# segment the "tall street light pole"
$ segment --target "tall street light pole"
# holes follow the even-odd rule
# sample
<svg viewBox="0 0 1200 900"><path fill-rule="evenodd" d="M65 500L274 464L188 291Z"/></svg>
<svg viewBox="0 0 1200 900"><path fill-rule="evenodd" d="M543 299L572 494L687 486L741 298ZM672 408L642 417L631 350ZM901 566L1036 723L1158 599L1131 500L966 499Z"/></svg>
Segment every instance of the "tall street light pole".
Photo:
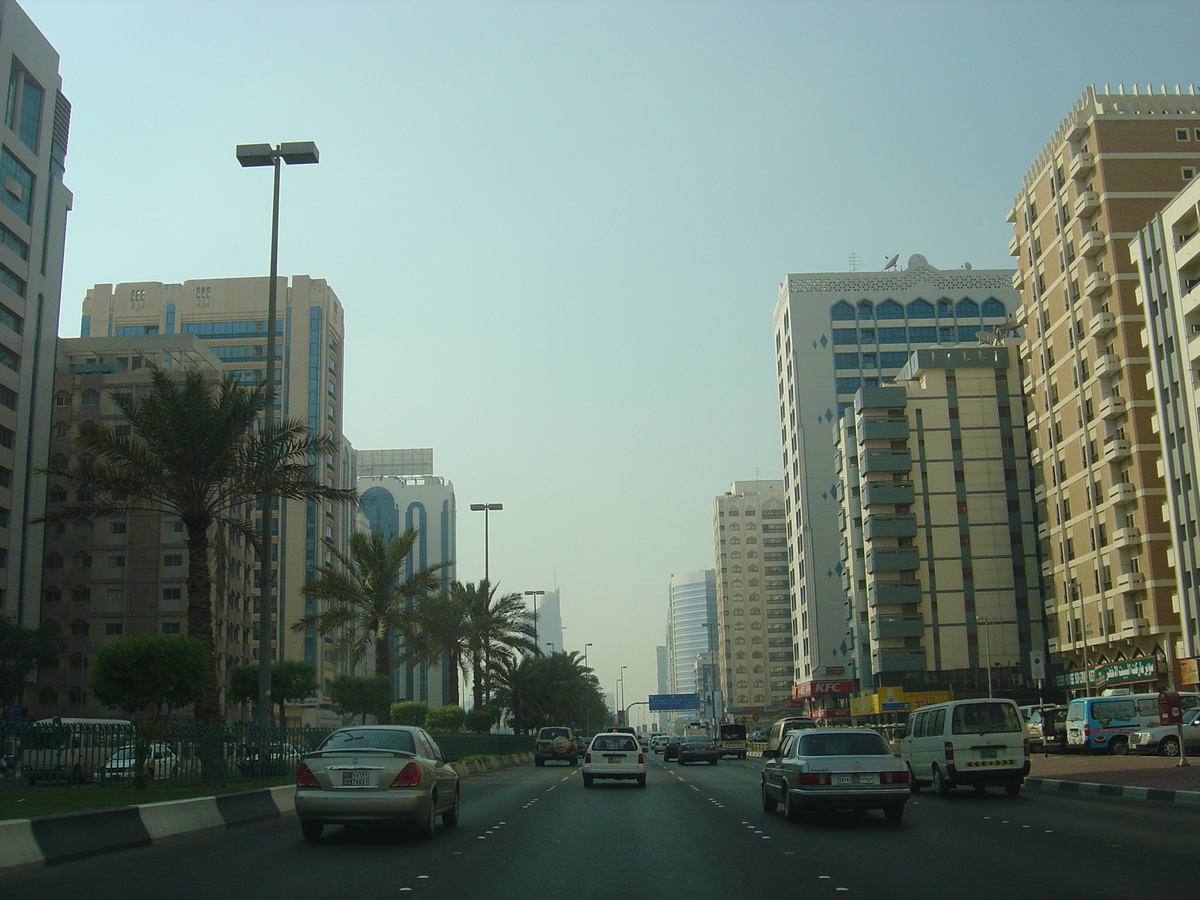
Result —
<svg viewBox="0 0 1200 900"><path fill-rule="evenodd" d="M624 703L625 694L624 681L624 672L628 667L625 665L621 665L620 670L621 702L620 711L618 715L618 724L623 725L628 724L625 722Z"/></svg>
<svg viewBox="0 0 1200 900"><path fill-rule="evenodd" d="M489 520L488 518L490 511L503 509L502 503L472 503L469 508L473 511L483 511L485 514L485 580L490 584L489 555Z"/></svg>
<svg viewBox="0 0 1200 900"><path fill-rule="evenodd" d="M534 629L534 638L535 646L539 646L538 641L537 614L537 609L538 597L545 594L545 590L525 590L524 595L533 597Z"/></svg>
<svg viewBox="0 0 1200 900"><path fill-rule="evenodd" d="M236 157L243 167L273 167L274 173L268 302L265 382L268 396L267 426L275 426L275 362L277 315L278 241L280 194L280 175L282 164L315 164L319 162L319 153L314 141L301 142L284 142L275 147L268 144L252 144L236 145ZM271 727L270 668L273 656L271 639L273 571L271 556L273 523L272 518L274 496L263 496L260 579L260 625L258 688L259 724L264 727ZM282 659L283 631L279 628L280 659ZM283 606L281 602L279 613L282 621Z"/></svg>

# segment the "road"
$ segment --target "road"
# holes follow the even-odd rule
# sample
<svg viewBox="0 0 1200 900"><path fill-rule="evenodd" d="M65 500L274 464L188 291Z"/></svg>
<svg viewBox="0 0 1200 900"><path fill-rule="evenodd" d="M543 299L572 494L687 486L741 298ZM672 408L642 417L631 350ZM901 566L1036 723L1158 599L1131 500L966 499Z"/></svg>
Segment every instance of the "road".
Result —
<svg viewBox="0 0 1200 900"><path fill-rule="evenodd" d="M762 897L815 898L835 897L1060 900L1076 897L1185 896L1195 889L1199 810L1181 805L1028 792L1015 799L996 791L981 796L967 790L940 800L927 790L910 800L903 823L889 826L880 814L810 814L798 825L761 810L758 798L759 761L725 761L718 766L666 764L651 756L647 788L619 781L584 789L577 768L520 766L463 781L463 820L457 829L441 828L430 843L406 831L329 829L319 844L304 842L294 817L193 836L145 848L0 877L3 900L119 900L134 896L183 900L262 898L371 900L409 896L426 900L572 898L667 895L697 900Z"/></svg>

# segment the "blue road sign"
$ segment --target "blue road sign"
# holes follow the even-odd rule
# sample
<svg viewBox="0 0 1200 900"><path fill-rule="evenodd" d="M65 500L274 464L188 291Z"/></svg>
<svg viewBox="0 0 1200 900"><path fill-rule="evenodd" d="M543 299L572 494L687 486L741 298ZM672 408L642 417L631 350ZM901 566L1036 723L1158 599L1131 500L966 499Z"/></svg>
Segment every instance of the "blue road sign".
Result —
<svg viewBox="0 0 1200 900"><path fill-rule="evenodd" d="M697 710L701 708L699 697L695 692L690 694L662 694L649 696L649 711L670 711Z"/></svg>

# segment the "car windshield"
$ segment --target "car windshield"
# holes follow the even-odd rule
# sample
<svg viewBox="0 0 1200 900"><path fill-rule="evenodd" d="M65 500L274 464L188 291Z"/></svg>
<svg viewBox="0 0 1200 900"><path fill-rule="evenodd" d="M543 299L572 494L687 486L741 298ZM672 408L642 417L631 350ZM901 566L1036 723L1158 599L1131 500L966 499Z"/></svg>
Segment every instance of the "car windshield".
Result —
<svg viewBox="0 0 1200 900"><path fill-rule="evenodd" d="M592 748L595 751L637 751L636 741L632 738L627 736L606 735L604 736L599 736L593 741Z"/></svg>
<svg viewBox="0 0 1200 900"><path fill-rule="evenodd" d="M891 755L881 736L873 732L861 733L805 734L799 741L796 755L801 757L816 756L880 756Z"/></svg>
<svg viewBox="0 0 1200 900"><path fill-rule="evenodd" d="M952 720L952 734L977 734L1021 732L1024 728L1018 709L1010 703L981 702L958 705L954 708Z"/></svg>
<svg viewBox="0 0 1200 900"><path fill-rule="evenodd" d="M412 734L407 731L401 731L365 729L346 729L332 733L321 746L319 750L344 750L377 749L401 751L415 754L415 744Z"/></svg>

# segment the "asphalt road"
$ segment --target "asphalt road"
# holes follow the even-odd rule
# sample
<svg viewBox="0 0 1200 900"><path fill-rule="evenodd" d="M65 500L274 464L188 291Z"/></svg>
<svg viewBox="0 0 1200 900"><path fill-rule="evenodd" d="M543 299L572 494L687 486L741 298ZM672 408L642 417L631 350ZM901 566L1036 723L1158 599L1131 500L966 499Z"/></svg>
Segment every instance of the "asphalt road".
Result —
<svg viewBox="0 0 1200 900"><path fill-rule="evenodd" d="M927 790L909 801L904 822L889 826L880 813L810 814L798 825L760 810L758 795L759 761L724 761L719 766L663 764L652 756L647 788L629 782L600 782L585 790L577 768L524 766L463 780L462 823L425 843L408 831L329 829L320 844L304 842L294 817L187 837L160 845L0 877L0 898L63 900L143 897L186 900L287 898L291 900L370 900L408 896L437 900L490 900L670 895L694 900L771 897L953 898L957 900L1061 900L1072 897L1189 896L1195 891L1199 810L1188 806L1029 792L1012 799L995 790L981 796L967 789L943 801Z"/></svg>

